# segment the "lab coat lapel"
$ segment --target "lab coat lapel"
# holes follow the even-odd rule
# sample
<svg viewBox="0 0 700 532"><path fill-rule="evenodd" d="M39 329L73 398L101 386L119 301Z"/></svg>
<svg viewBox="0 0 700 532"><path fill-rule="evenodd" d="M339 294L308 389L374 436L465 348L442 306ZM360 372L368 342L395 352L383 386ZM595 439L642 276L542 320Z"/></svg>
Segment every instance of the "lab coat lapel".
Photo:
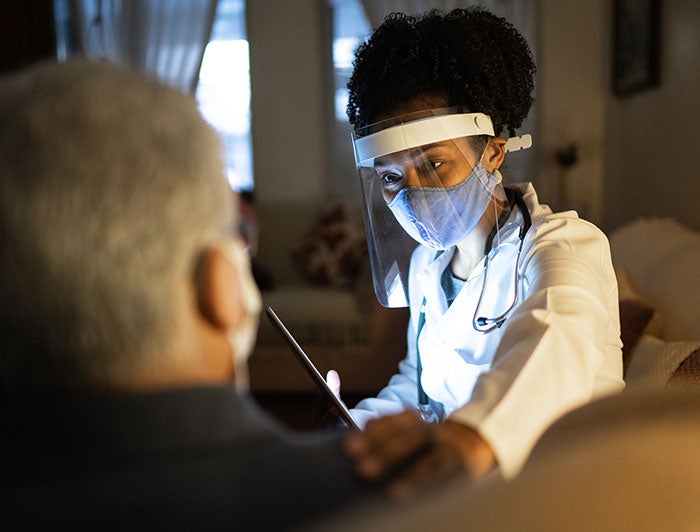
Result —
<svg viewBox="0 0 700 532"><path fill-rule="evenodd" d="M443 340L446 348L457 351L468 361L477 364L487 363L479 353L485 350L485 344L497 343L501 335L501 331L494 331L487 334L477 333L473 328L472 322L484 281L483 260L474 270L453 303L435 323L435 334ZM490 252L488 278L479 310L480 315L492 316L497 315L504 311L510 303L510 298L514 293L513 283L515 262L518 244L517 225L502 229L498 245Z"/></svg>
<svg viewBox="0 0 700 532"><path fill-rule="evenodd" d="M449 263L454 253L454 249L450 249L441 253L423 269L417 273L417 280L425 300L426 323L434 323L442 317L448 308L445 295L440 285L440 276Z"/></svg>

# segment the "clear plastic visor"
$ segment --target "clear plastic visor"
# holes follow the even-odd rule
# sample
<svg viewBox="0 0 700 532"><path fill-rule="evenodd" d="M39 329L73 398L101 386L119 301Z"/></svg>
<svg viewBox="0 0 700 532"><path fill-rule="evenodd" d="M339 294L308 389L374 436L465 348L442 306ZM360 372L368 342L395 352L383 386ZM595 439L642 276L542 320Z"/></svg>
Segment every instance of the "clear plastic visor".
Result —
<svg viewBox="0 0 700 532"><path fill-rule="evenodd" d="M481 160L493 128L489 116L479 113L458 113L451 109L438 109L396 117L358 130L353 135L356 163L361 182L365 223L375 291L379 302L386 307L408 306L408 281L411 256L419 245L434 251L434 255L457 244L469 235L490 205L495 190L502 192L498 178L484 170Z"/></svg>

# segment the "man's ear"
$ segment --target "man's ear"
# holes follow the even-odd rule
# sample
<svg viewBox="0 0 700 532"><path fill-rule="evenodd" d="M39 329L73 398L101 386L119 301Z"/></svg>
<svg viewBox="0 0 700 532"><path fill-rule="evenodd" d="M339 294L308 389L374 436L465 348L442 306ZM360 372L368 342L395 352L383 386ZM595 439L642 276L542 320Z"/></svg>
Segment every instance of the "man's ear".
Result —
<svg viewBox="0 0 700 532"><path fill-rule="evenodd" d="M487 171L491 173L499 169L503 162L505 155L506 138L498 137L490 138L485 151L484 162L484 166Z"/></svg>
<svg viewBox="0 0 700 532"><path fill-rule="evenodd" d="M243 309L240 303L240 277L235 265L225 255L219 248L213 247L203 252L197 268L194 285L198 309L201 315L211 326L224 332L237 327L243 318Z"/></svg>

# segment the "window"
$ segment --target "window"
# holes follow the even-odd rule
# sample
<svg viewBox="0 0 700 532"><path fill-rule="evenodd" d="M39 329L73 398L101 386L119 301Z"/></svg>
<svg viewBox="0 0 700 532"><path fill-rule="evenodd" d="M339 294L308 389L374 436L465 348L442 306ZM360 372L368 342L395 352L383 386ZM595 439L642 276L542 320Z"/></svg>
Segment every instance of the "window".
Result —
<svg viewBox="0 0 700 532"><path fill-rule="evenodd" d="M245 0L220 0L210 40L204 53L196 95L200 110L206 119L219 133L224 144L228 179L233 190L240 191L250 191L254 188L252 154L252 144L250 130L250 81L249 54L245 23Z"/></svg>
<svg viewBox="0 0 700 532"><path fill-rule="evenodd" d="M352 72L352 65L355 50L369 33L371 29L360 0L330 0L333 10L333 54L335 97L335 116L338 121L347 121L346 111L348 96L346 86Z"/></svg>

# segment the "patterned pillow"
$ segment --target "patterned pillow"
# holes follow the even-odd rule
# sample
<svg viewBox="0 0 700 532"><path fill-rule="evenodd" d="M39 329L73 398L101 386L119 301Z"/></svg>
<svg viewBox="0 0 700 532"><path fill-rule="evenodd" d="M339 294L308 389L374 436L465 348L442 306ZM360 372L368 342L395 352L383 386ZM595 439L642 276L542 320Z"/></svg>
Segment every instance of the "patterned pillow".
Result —
<svg viewBox="0 0 700 532"><path fill-rule="evenodd" d="M629 366L640 338L645 334L656 336L661 332L661 319L659 311L649 302L642 297L633 286L626 268L620 264L615 264L615 270L618 284L621 339L623 343L622 351L623 359L623 367L626 372Z"/></svg>
<svg viewBox="0 0 700 532"><path fill-rule="evenodd" d="M671 376L668 381L668 385L683 385L696 384L700 383L700 349L697 349L690 354L678 367Z"/></svg>
<svg viewBox="0 0 700 532"><path fill-rule="evenodd" d="M700 348L700 341L666 341L650 335L643 335L641 338L625 375L625 380L629 388L642 386L660 388L669 384L672 380L676 382L692 373L694 363L698 355L693 356ZM680 369L687 363L687 367ZM676 372L680 372L675 377Z"/></svg>
<svg viewBox="0 0 700 532"><path fill-rule="evenodd" d="M367 248L362 221L351 213L345 205L338 201L331 201L322 212L311 229L293 251L293 257L303 274L313 283L338 288L349 287L353 285L361 270L367 255Z"/></svg>
<svg viewBox="0 0 700 532"><path fill-rule="evenodd" d="M654 307L640 300L628 299L621 300L619 309L620 315L621 338L623 345L622 349L623 363L624 371L628 368L638 342L654 315L655 311Z"/></svg>

